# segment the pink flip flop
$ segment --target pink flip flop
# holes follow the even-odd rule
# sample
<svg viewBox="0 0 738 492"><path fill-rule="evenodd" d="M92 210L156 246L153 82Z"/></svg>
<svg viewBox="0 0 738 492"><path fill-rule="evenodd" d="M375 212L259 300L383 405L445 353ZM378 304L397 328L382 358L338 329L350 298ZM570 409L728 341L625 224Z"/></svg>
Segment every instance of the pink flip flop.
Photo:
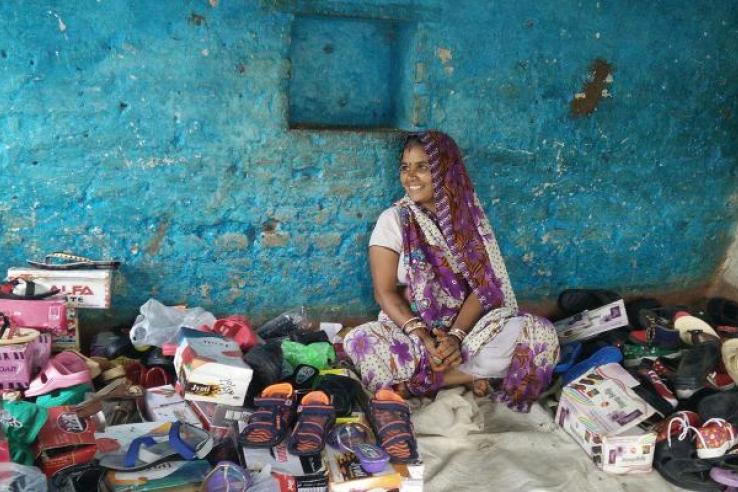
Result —
<svg viewBox="0 0 738 492"><path fill-rule="evenodd" d="M29 397L42 395L57 389L65 388L76 385L86 383L91 384L91 379L89 370L84 360L72 352L62 352L48 361L46 366L34 380L30 384L28 390L25 391L25 396Z"/></svg>

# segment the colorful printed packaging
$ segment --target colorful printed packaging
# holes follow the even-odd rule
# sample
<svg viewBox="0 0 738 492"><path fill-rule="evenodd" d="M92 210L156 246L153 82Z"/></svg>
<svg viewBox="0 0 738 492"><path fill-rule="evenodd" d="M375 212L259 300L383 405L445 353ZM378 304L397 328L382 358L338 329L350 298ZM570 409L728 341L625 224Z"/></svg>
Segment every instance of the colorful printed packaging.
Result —
<svg viewBox="0 0 738 492"><path fill-rule="evenodd" d="M586 340L602 333L628 325L629 322L623 299L614 302L598 308L580 313L555 323L555 327L560 343L564 344L579 340Z"/></svg>
<svg viewBox="0 0 738 492"><path fill-rule="evenodd" d="M51 335L41 333L35 340L27 343L13 344L0 346L0 389L22 390L27 388L30 382L37 372L44 366L50 357L51 347Z"/></svg>
<svg viewBox="0 0 738 492"><path fill-rule="evenodd" d="M398 490L402 492L423 492L423 480L424 466L422 462L410 464L392 464L388 463L382 471L375 473L369 473L363 470L357 457L351 452L343 450L337 450L330 446L326 446L324 453L329 479L331 492L352 492L356 490L372 490L376 489L389 490Z"/></svg>
<svg viewBox="0 0 738 492"><path fill-rule="evenodd" d="M598 367L582 375L563 388L556 416L556 422L581 445L597 466L607 472L619 474L651 471L655 447L656 433L643 431L638 425L655 413L654 409L633 392L632 388L639 384L630 374L617 363L610 363Z"/></svg>
<svg viewBox="0 0 738 492"><path fill-rule="evenodd" d="M171 384L147 389L144 397L146 418L151 421L178 421L190 424L199 427L203 426L195 412L175 390Z"/></svg>
<svg viewBox="0 0 738 492"><path fill-rule="evenodd" d="M180 340L174 359L174 364L185 400L212 402L225 405L242 406L253 374L252 369L241 359L242 353L238 345L233 341L214 336L202 336L204 333L193 330L182 330L184 333Z"/></svg>
<svg viewBox="0 0 738 492"><path fill-rule="evenodd" d="M9 268L8 273L8 278L21 278L25 280L31 280L46 287L60 289L70 306L82 308L108 309L111 305L111 282L113 271L109 270L53 270L30 268Z"/></svg>
<svg viewBox="0 0 738 492"><path fill-rule="evenodd" d="M190 406L200 419L205 429L215 436L221 438L225 437L230 431L233 422L247 422L251 412L247 408L240 407L221 405L209 402L199 401L191 401Z"/></svg>
<svg viewBox="0 0 738 492"><path fill-rule="evenodd" d="M97 448L94 435L96 428L94 421L89 418L80 418L70 405L48 408L48 419L40 431L33 449L40 463L41 470L49 477L61 469L77 464L89 462L94 458Z"/></svg>
<svg viewBox="0 0 738 492"><path fill-rule="evenodd" d="M112 471L107 472L105 479L107 485L115 492L129 492L176 491L184 492L189 490L200 491L200 484L207 475L211 468L207 460L193 460L191 461L169 461L157 464L142 470L133 472L117 471Z"/></svg>
<svg viewBox="0 0 738 492"><path fill-rule="evenodd" d="M18 326L32 328L47 332L62 334L66 332L68 323L67 312L67 304L64 299L50 298L51 299L30 300L0 299L0 311L10 318L11 322Z"/></svg>
<svg viewBox="0 0 738 492"><path fill-rule="evenodd" d="M80 350L78 309L69 307L71 308L67 308L67 328L65 331L61 332L52 333L51 348L54 353L66 350Z"/></svg>

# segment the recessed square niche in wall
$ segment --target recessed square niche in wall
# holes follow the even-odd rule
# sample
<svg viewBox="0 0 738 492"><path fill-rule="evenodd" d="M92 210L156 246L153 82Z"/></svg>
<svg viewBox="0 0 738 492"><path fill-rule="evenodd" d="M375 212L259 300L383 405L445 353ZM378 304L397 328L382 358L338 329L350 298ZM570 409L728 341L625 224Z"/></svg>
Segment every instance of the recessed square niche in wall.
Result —
<svg viewBox="0 0 738 492"><path fill-rule="evenodd" d="M412 43L412 29L407 23L393 20L331 16L297 15L294 22L290 52L291 68L288 97L289 101L289 127L321 129L374 129L397 128L406 111L398 106L398 99L407 92L403 87L407 78L407 55Z"/></svg>

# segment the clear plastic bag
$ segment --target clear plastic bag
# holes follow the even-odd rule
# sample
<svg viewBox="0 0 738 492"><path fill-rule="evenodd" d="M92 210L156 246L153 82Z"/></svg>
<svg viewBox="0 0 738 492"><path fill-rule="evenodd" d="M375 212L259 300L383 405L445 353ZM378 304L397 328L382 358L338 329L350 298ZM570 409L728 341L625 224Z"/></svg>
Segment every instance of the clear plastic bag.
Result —
<svg viewBox="0 0 738 492"><path fill-rule="evenodd" d="M47 480L45 475L36 467L22 465L10 462L2 462L0 465L0 492L47 492Z"/></svg>
<svg viewBox="0 0 738 492"><path fill-rule="evenodd" d="M140 314L136 319L130 331L130 337L134 347L140 347L153 345L160 347L165 343L174 339L180 326L197 329L204 325L212 327L216 321L215 315L199 307L186 309L164 305L154 299L150 299L140 307Z"/></svg>
<svg viewBox="0 0 738 492"><path fill-rule="evenodd" d="M283 313L264 324L257 329L257 333L262 339L288 338L295 333L299 331L307 331L311 329L311 324L309 320L304 306L299 306Z"/></svg>

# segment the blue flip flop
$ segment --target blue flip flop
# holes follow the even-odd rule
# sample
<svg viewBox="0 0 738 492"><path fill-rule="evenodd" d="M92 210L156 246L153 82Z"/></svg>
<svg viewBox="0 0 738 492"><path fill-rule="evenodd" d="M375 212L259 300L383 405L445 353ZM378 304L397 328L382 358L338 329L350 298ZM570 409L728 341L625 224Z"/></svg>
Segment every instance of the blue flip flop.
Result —
<svg viewBox="0 0 738 492"><path fill-rule="evenodd" d="M112 454L104 455L100 460L100 466L113 470L124 471L137 471L170 459L178 457L185 460L202 459L209 454L213 447L213 439L205 430L178 421L172 423L166 435L149 434L135 438L131 443L125 454Z"/></svg>
<svg viewBox="0 0 738 492"><path fill-rule="evenodd" d="M554 369L554 373L558 374L567 372L577 361L582 351L582 343L577 341L560 346L560 361Z"/></svg>
<svg viewBox="0 0 738 492"><path fill-rule="evenodd" d="M563 375L563 380L564 384L568 384L586 372L598 366L610 363L620 363L623 359L622 351L614 346L605 346L598 350L589 357L569 368Z"/></svg>

